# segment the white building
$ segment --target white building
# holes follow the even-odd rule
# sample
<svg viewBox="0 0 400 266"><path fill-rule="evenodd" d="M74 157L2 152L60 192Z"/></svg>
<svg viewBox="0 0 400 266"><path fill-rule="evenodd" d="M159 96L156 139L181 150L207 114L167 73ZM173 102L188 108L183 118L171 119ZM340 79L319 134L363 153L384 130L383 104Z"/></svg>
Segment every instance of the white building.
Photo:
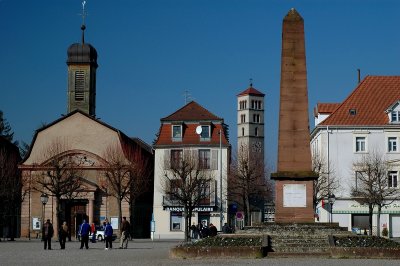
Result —
<svg viewBox="0 0 400 266"><path fill-rule="evenodd" d="M156 140L154 146L155 157L154 176L154 204L153 208L155 225L154 236L155 239L184 239L185 220L183 216L183 207L176 200L172 199L167 195L165 185L165 174L170 171L171 165L178 160L181 160L183 155L189 152L197 158L199 167L215 180L209 185L209 198L202 201L202 204L196 207L192 216L192 223L198 224L204 221L208 224L212 223L216 226L218 230L221 230L220 224L227 222L227 202L226 198L227 184L227 172L229 168L230 152L230 146L228 140L228 130L223 119L216 116L201 106L197 102L192 101L170 115L161 119L161 126ZM221 189L221 180L222 182L222 192Z"/></svg>
<svg viewBox="0 0 400 266"><path fill-rule="evenodd" d="M391 167L388 177L390 186L399 188L400 154L400 76L367 76L341 104L325 104L319 103L315 109L315 127L311 134L311 145L313 156L317 155L324 161L331 178L338 178L339 188L333 192L336 197L332 215L333 221L350 230L354 228L368 228L368 207L357 202L351 196L351 188L355 187L357 171L352 165L364 156L374 151L385 156ZM382 210L381 220L378 226L375 213L373 219L373 234L379 228L380 232L385 226L389 231L389 237L400 237L400 201L395 201ZM321 222L329 222L329 203L324 206L320 203L317 210Z"/></svg>

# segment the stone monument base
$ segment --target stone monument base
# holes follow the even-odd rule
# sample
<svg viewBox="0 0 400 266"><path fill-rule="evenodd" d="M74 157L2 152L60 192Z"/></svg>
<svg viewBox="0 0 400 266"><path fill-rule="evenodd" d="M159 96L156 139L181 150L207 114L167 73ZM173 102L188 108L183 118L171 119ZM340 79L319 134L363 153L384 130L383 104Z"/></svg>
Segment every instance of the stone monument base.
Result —
<svg viewBox="0 0 400 266"><path fill-rule="evenodd" d="M313 172L279 172L271 175L271 176L275 181L275 222L280 223L314 223L313 193L313 180L317 179L318 175Z"/></svg>

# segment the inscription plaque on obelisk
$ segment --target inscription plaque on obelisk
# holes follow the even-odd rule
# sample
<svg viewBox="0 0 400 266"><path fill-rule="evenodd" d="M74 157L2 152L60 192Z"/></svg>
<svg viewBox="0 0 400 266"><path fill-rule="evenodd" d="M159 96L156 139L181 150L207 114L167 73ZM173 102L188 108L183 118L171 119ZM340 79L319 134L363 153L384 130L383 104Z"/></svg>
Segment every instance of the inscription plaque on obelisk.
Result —
<svg viewBox="0 0 400 266"><path fill-rule="evenodd" d="M312 170L310 142L308 106L307 75L306 66L304 27L304 20L295 9L291 9L283 20L282 37L281 71L280 92L279 130L278 145L278 157L277 172L270 175L275 181L275 222L314 222L313 199L313 181L319 176Z"/></svg>

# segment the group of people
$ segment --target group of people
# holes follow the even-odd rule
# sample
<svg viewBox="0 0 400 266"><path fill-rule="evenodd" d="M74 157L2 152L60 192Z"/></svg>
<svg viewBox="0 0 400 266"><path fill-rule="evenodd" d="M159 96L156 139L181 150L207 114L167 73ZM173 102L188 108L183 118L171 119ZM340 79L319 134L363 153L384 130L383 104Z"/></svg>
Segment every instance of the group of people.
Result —
<svg viewBox="0 0 400 266"><path fill-rule="evenodd" d="M212 237L217 235L217 228L211 222L209 226L208 227L206 221L202 221L201 225L200 223L196 226L194 222L190 228L191 234L191 239L198 239L208 237ZM226 222L222 228L222 233L228 234L233 232L232 228L231 228Z"/></svg>
<svg viewBox="0 0 400 266"><path fill-rule="evenodd" d="M191 238L194 239L204 238L208 237L212 237L217 235L217 229L211 222L209 226L207 225L206 221L202 221L201 225L200 223L196 226L194 222L190 228L191 230Z"/></svg>
<svg viewBox="0 0 400 266"><path fill-rule="evenodd" d="M96 239L96 229L94 224L90 225L85 219L79 227L78 234L80 237L80 249L86 248L87 250L89 247L89 237L92 232L92 242L95 243ZM42 228L42 239L44 242L44 250L48 249L51 250L51 240L54 234L54 229L49 218ZM127 249L130 236L130 224L124 216L123 218L121 226L120 249ZM112 249L113 234L113 230L112 226L107 219L103 223L104 237L106 245L105 250ZM68 237L69 233L69 229L66 222L63 223L59 230L59 240L61 249L65 249L66 238Z"/></svg>

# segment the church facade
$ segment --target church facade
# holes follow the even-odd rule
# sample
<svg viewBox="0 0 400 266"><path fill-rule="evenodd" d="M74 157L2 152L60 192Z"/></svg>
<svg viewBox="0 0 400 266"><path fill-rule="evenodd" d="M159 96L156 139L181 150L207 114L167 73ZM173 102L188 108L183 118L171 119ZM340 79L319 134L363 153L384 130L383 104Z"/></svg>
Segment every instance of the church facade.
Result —
<svg viewBox="0 0 400 266"><path fill-rule="evenodd" d="M101 224L106 218L110 221L114 229L119 229L122 216L129 217L134 229L132 233L134 237L150 237L150 231L149 227L152 210L152 180L153 158L152 147L137 138L130 138L119 130L97 119L95 111L97 52L93 46L84 42L84 34L85 26L82 25L82 43L72 44L68 49L68 103L67 108L68 114L36 131L28 154L19 167L26 182L25 187L29 192L22 204L21 219L21 236L35 237L40 235L42 220L51 219L56 233L61 222L67 221L72 237L77 233L80 224L85 220L95 224ZM137 191L133 191L135 183L123 183L128 190L122 199L116 198L115 185L112 181L112 175L118 175L117 170L112 165L112 160L115 156L119 158L122 163L122 172L129 165L142 163L144 169L140 178L145 179L147 190L143 187ZM66 189L61 192L56 186L62 186L68 179L71 187L70 193L65 193ZM47 203L42 202L40 197L45 194L49 197Z"/></svg>

